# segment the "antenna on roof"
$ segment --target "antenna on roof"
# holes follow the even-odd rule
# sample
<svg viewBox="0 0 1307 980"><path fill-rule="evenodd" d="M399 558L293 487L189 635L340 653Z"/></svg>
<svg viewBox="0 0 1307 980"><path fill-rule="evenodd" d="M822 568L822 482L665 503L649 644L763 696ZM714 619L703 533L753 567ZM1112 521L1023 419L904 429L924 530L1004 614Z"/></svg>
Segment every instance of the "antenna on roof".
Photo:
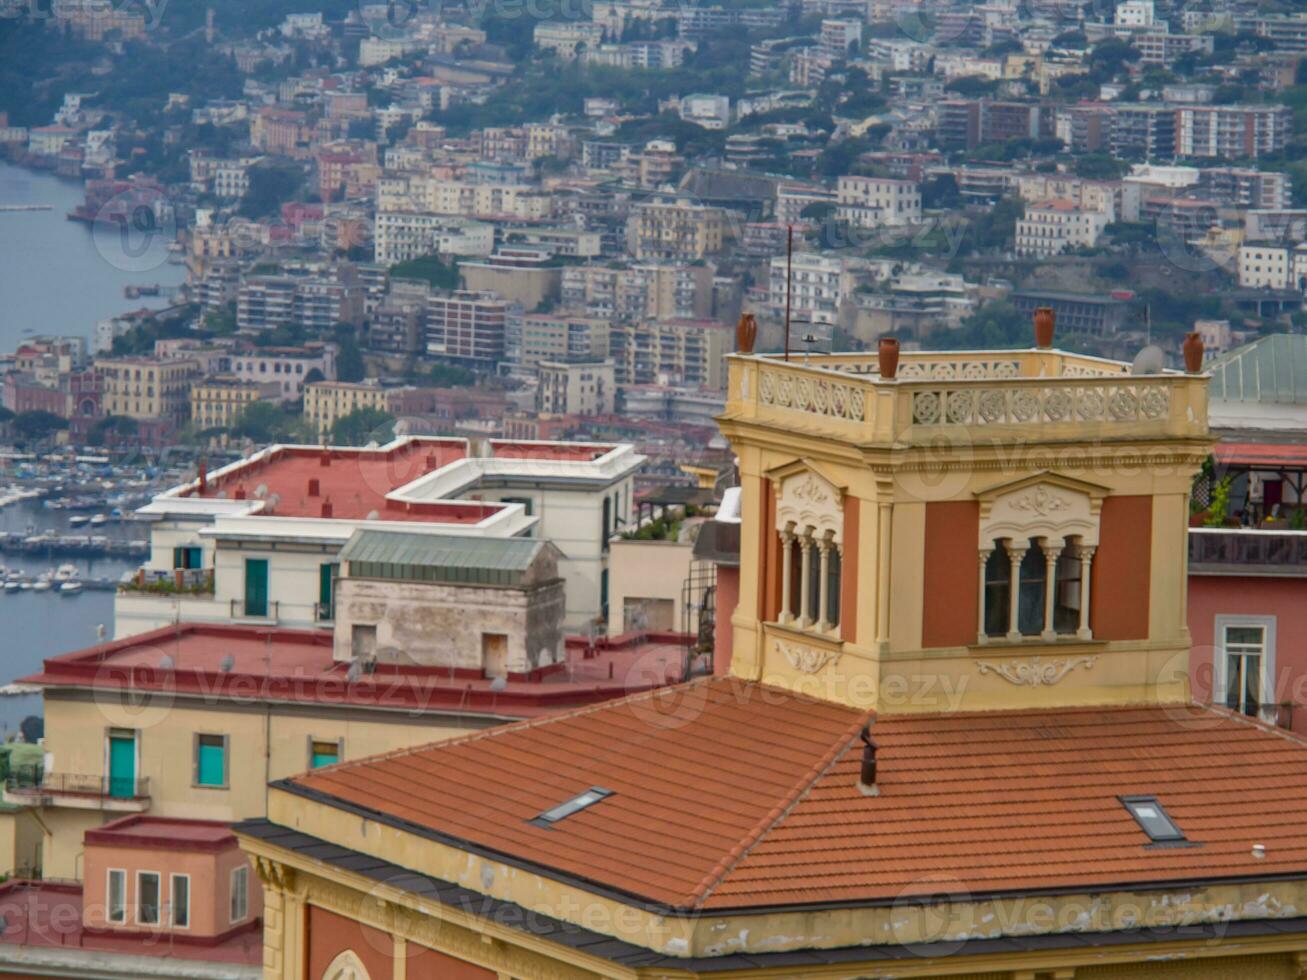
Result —
<svg viewBox="0 0 1307 980"><path fill-rule="evenodd" d="M491 691L496 693L505 690L507 685L507 678L501 675L494 678L489 685Z"/></svg>
<svg viewBox="0 0 1307 980"><path fill-rule="evenodd" d="M374 509L374 510L369 511L365 518L365 520L373 521L378 520L380 516L378 511Z"/></svg>
<svg viewBox="0 0 1307 980"><path fill-rule="evenodd" d="M159 669L170 671L174 669L175 665L175 660L173 656L169 654L164 654L159 663Z"/></svg>
<svg viewBox="0 0 1307 980"><path fill-rule="evenodd" d="M790 342L792 278L793 233L793 225L787 225L787 255L786 278L785 310L784 325L784 360L789 362Z"/></svg>
<svg viewBox="0 0 1307 980"><path fill-rule="evenodd" d="M96 632L97 642L104 643L107 633L105 624L101 623L96 625Z"/></svg>
<svg viewBox="0 0 1307 980"><path fill-rule="evenodd" d="M1133 360L1131 368L1131 375L1150 375L1162 373L1165 366L1165 354L1159 346L1154 344L1149 344L1140 350Z"/></svg>
<svg viewBox="0 0 1307 980"><path fill-rule="evenodd" d="M265 499L268 495L268 486L261 482L254 491L253 496L257 499Z"/></svg>
<svg viewBox="0 0 1307 980"><path fill-rule="evenodd" d="M234 667L235 659L232 654L227 654L220 663L219 668L222 673L230 673Z"/></svg>
<svg viewBox="0 0 1307 980"><path fill-rule="evenodd" d="M363 671L362 662L356 659L351 662L346 674L346 680L347 684L352 684L358 681Z"/></svg>
<svg viewBox="0 0 1307 980"><path fill-rule="evenodd" d="M280 502L281 498L279 494L273 493L267 497L265 510L269 512L275 511L276 508Z"/></svg>

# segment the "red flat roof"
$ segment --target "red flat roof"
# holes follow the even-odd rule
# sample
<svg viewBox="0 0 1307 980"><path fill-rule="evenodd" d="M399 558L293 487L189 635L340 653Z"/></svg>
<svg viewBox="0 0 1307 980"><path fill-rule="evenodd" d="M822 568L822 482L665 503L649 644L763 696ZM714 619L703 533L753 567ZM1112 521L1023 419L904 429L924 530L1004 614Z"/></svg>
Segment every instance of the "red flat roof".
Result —
<svg viewBox="0 0 1307 980"><path fill-rule="evenodd" d="M392 449L333 448L324 450L301 447L280 447L264 457L253 459L208 479L205 491L187 490L183 496L219 497L255 499L261 487L265 488L264 500L277 496L276 505L262 511L267 516L294 517L326 517L362 520L375 511L384 520L475 524L500 511L502 506L471 503L441 502L408 504L385 499L394 490L467 455L465 443L460 440L414 439ZM316 493L311 493L313 479L317 481ZM328 503L330 514L322 512Z"/></svg>
<svg viewBox="0 0 1307 980"><path fill-rule="evenodd" d="M144 815L130 815L96 828L88 829L84 834L84 842L89 845L136 847L145 847L167 850L193 850L219 851L237 847L237 841L228 824L216 821L160 817Z"/></svg>
<svg viewBox="0 0 1307 980"><path fill-rule="evenodd" d="M51 687L164 692L164 696L199 696L245 702L306 702L437 713L491 714L511 718L530 718L558 709L601 702L618 696L663 686L681 679L685 647L676 634L616 638L590 650L579 637L567 640L565 661L525 675L512 675L499 691L478 671L379 664L373 673L349 682L347 663L334 660L331 632L213 624L180 624L128 637L45 660L42 671L21 682ZM230 656L229 670L221 669Z"/></svg>
<svg viewBox="0 0 1307 980"><path fill-rule="evenodd" d="M83 892L81 884L42 882L11 881L0 884L0 913L5 924L0 931L0 943L38 948L65 948L71 951L94 952L132 956L170 957L183 960L257 966L263 960L262 933L258 919L253 919L249 926L214 944L194 942L184 933L150 932L134 934L85 929L82 924Z"/></svg>

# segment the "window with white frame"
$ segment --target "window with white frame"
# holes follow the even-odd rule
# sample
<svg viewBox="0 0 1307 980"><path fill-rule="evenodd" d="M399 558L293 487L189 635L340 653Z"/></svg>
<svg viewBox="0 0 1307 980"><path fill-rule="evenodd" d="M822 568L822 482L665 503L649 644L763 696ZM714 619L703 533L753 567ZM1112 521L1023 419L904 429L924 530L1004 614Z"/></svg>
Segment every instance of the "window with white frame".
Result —
<svg viewBox="0 0 1307 980"><path fill-rule="evenodd" d="M776 531L779 537L781 600L778 618L780 622L802 630L833 635L838 631L841 615L840 605L843 547L843 505L841 492L815 473L805 470L785 478L781 483L777 506Z"/></svg>
<svg viewBox="0 0 1307 980"><path fill-rule="evenodd" d="M172 874L170 880L171 921L173 926L179 928L189 928L190 896L190 876L185 874Z"/></svg>
<svg viewBox="0 0 1307 980"><path fill-rule="evenodd" d="M997 641L1018 642L1032 638L1050 641L1063 637L1091 640L1090 593L1093 560L1098 542L1098 512L1101 490L1058 477L1046 482L1024 482L995 489L982 496L980 521L978 639L980 643Z"/></svg>
<svg viewBox="0 0 1307 980"><path fill-rule="evenodd" d="M160 876L158 872L140 871L137 878L137 906L136 920L137 924L146 925L159 925L160 907Z"/></svg>
<svg viewBox="0 0 1307 980"><path fill-rule="evenodd" d="M1216 635L1218 642L1214 700L1222 701L1229 709L1256 717L1272 707L1275 701L1272 681L1274 654L1274 618L1217 617Z"/></svg>
<svg viewBox="0 0 1307 980"><path fill-rule="evenodd" d="M121 869L110 869L108 873L106 893L106 918L111 923L126 923L126 871Z"/></svg>
<svg viewBox="0 0 1307 980"><path fill-rule="evenodd" d="M248 866L242 866L232 870L230 878L231 889L230 896L230 922L235 923L244 920L248 913Z"/></svg>

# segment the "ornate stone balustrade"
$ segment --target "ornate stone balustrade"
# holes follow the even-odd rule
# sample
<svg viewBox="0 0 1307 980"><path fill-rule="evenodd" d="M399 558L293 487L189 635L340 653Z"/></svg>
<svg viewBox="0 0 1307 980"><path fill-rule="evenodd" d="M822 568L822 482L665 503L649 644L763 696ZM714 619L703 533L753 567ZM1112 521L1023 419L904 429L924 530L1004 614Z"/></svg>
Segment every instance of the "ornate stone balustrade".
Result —
<svg viewBox="0 0 1307 980"><path fill-rule="evenodd" d="M1206 377L1175 373L1135 376L1123 365L1045 351L962 355L951 365L939 356L901 363L899 376L891 381L850 369L854 354L795 358L787 363L773 357L731 357L727 417L768 418L780 426L828 427L833 435L869 442L913 442L913 431L927 432L946 427L981 430L992 427L1018 427L1052 435L1055 428L1094 425L1101 436L1120 430L1121 437L1171 435L1206 436Z"/></svg>
<svg viewBox="0 0 1307 980"><path fill-rule="evenodd" d="M1042 384L978 385L914 388L911 394L912 424L925 426L956 425L1033 425L1069 422L1123 422L1156 421L1169 418L1171 407L1171 382L1164 377L1143 381L1087 380L1080 384L1057 380Z"/></svg>

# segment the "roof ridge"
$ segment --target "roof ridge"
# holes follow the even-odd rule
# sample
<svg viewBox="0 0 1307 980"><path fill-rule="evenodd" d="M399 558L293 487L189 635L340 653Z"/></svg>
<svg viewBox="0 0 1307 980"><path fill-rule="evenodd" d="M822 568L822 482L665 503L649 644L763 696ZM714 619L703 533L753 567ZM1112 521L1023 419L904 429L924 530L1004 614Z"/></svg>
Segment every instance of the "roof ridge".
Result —
<svg viewBox="0 0 1307 980"><path fill-rule="evenodd" d="M684 904L692 908L700 907L733 870L737 867L774 827L784 820L806 794L845 754L863 728L875 716L871 711L860 715L854 724L835 740L827 751L796 783L792 788L718 863L695 887Z"/></svg>
<svg viewBox="0 0 1307 980"><path fill-rule="evenodd" d="M471 743L479 740L581 716L603 709L638 702L660 694L669 688L711 683L715 678L712 674L671 685L663 685L617 698L562 710L540 716L492 726L453 738L426 742L346 761L329 768L336 769L347 769L353 766L373 763L403 757L432 749L442 749ZM313 776L317 769L290 778L297 782L305 776Z"/></svg>

